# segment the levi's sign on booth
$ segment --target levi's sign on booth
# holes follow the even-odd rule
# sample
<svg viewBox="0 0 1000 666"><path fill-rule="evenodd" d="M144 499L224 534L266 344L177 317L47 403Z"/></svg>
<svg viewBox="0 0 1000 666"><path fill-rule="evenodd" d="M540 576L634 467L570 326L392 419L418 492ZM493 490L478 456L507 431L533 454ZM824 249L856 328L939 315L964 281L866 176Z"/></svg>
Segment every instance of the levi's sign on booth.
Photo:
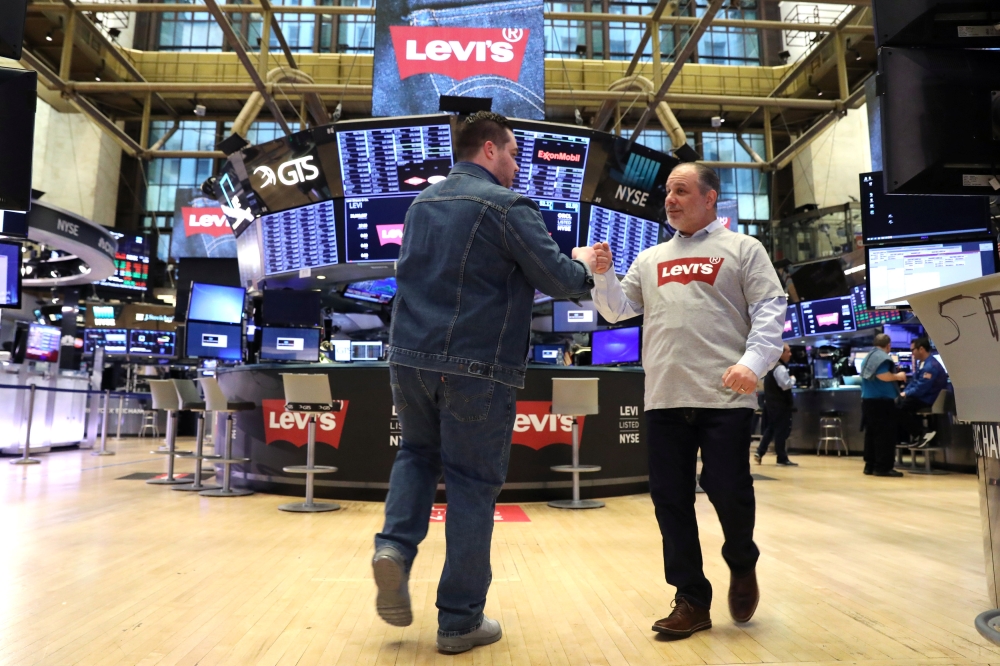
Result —
<svg viewBox="0 0 1000 666"><path fill-rule="evenodd" d="M310 417L306 414L286 412L284 399L264 399L262 403L264 419L266 444L271 445L283 441L298 447L306 446L308 439L308 422ZM317 444L325 444L339 449L343 426L347 415L349 401L343 399L341 411L320 413L317 418L316 437Z"/></svg>
<svg viewBox="0 0 1000 666"><path fill-rule="evenodd" d="M184 221L186 235L189 237L196 234L207 234L217 237L232 233L230 223L221 208L204 208L182 207L182 217Z"/></svg>
<svg viewBox="0 0 1000 666"><path fill-rule="evenodd" d="M459 80L485 74L498 76L514 81L518 80L530 31L521 29L421 27L393 26L390 28L400 79L405 79L416 74L437 73Z"/></svg>
<svg viewBox="0 0 1000 666"><path fill-rule="evenodd" d="M725 259L718 257L692 257L662 262L657 265L658 277L658 286L670 283L689 284L694 281L703 282L713 286Z"/></svg>
<svg viewBox="0 0 1000 666"><path fill-rule="evenodd" d="M522 445L537 450L553 444L572 444L572 416L551 414L551 401L517 401L516 406L517 413L513 430L512 443ZM582 442L584 416L579 416L578 421L579 436Z"/></svg>

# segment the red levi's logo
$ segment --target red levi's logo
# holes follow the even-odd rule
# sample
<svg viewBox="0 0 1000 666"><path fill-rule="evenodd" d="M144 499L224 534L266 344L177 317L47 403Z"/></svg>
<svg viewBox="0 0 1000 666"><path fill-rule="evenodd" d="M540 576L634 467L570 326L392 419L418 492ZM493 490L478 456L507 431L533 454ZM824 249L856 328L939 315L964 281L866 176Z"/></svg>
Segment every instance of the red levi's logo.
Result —
<svg viewBox="0 0 1000 666"><path fill-rule="evenodd" d="M402 243L404 224L394 224L392 225L376 225L378 235L381 247L387 244L394 244L401 245Z"/></svg>
<svg viewBox="0 0 1000 666"><path fill-rule="evenodd" d="M264 419L266 444L271 445L281 441L289 442L297 447L305 447L308 442L308 424L309 416L305 414L285 412L285 401L281 399L266 399L262 401ZM348 408L348 400L343 400L341 412L322 412L317 419L316 436L317 443L326 444L338 449Z"/></svg>
<svg viewBox="0 0 1000 666"><path fill-rule="evenodd" d="M674 282L685 285L697 280L713 286L723 263L724 259L720 257L693 257L664 262L657 264L658 278L658 286Z"/></svg>
<svg viewBox="0 0 1000 666"><path fill-rule="evenodd" d="M389 26L401 80L422 73L440 74L459 80L479 75L495 75L514 81L518 80L530 30L523 29L429 27Z"/></svg>
<svg viewBox="0 0 1000 666"><path fill-rule="evenodd" d="M550 414L551 401L517 401L516 406L517 413L513 430L512 443L538 450L553 444L572 444L572 416ZM584 416L579 416L578 425L581 442L583 434Z"/></svg>
<svg viewBox="0 0 1000 666"><path fill-rule="evenodd" d="M233 234L230 224L221 208L207 208L182 207L182 217L184 221L185 234L189 237L198 234L206 234L217 237Z"/></svg>

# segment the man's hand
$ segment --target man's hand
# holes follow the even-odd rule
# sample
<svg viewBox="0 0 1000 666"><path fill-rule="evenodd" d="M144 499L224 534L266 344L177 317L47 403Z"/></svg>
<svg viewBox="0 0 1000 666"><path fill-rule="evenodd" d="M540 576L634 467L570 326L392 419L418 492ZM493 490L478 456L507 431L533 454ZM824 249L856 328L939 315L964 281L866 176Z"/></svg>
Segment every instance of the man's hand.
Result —
<svg viewBox="0 0 1000 666"><path fill-rule="evenodd" d="M749 394L755 391L758 379L756 374L745 365L736 364L728 368L725 372L722 379L724 387L728 388L740 394Z"/></svg>
<svg viewBox="0 0 1000 666"><path fill-rule="evenodd" d="M905 372L898 372L897 374L896 372L896 377L897 381L904 382L907 380ZM905 392L901 395L905 396Z"/></svg>
<svg viewBox="0 0 1000 666"><path fill-rule="evenodd" d="M596 269L596 258L594 249L588 246L587 246L573 248L571 255L572 259L581 261L587 264L594 273L598 272Z"/></svg>
<svg viewBox="0 0 1000 666"><path fill-rule="evenodd" d="M598 274L606 273L613 265L613 257L608 242L600 242L594 244L593 249L596 256L596 266L593 271Z"/></svg>

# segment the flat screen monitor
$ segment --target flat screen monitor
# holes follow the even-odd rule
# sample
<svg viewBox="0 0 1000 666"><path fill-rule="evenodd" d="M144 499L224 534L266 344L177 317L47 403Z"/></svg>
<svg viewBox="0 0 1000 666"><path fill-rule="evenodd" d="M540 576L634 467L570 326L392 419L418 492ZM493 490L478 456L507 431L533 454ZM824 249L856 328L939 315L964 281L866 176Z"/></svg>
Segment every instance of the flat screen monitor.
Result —
<svg viewBox="0 0 1000 666"><path fill-rule="evenodd" d="M137 234L127 234L111 231L116 240L118 245L114 260L115 268L114 274L103 280L96 283L98 286L114 288L129 291L146 291L149 272L150 257L148 244L145 236Z"/></svg>
<svg viewBox="0 0 1000 666"><path fill-rule="evenodd" d="M383 343L380 341L351 341L351 361L376 361L382 358L383 352Z"/></svg>
<svg viewBox="0 0 1000 666"><path fill-rule="evenodd" d="M391 302L397 291L397 285L395 276L381 279L367 280L348 284L343 294L345 298L381 304L387 304Z"/></svg>
<svg viewBox="0 0 1000 666"><path fill-rule="evenodd" d="M909 326L897 325L886 325L882 331L891 338L891 348L905 350L909 350L911 342L921 336L922 332L922 328Z"/></svg>
<svg viewBox="0 0 1000 666"><path fill-rule="evenodd" d="M866 248L867 269L866 274L870 307L875 308L909 308L908 302L903 301L889 304L889 301L909 295L982 277L996 273L996 246L993 240L961 241L914 245L901 245Z"/></svg>
<svg viewBox="0 0 1000 666"><path fill-rule="evenodd" d="M165 331L132 329L128 333L128 354L136 356L145 356L157 358L172 358L176 356L176 333L172 331Z"/></svg>
<svg viewBox="0 0 1000 666"><path fill-rule="evenodd" d="M263 216L260 218L259 227L263 257L264 274L268 276L300 271L305 268L313 269L336 265L339 260L336 208L341 204L335 199Z"/></svg>
<svg viewBox="0 0 1000 666"><path fill-rule="evenodd" d="M899 352L894 352L892 355L900 370L908 373L912 372L912 368L913 364L912 359L912 352L908 351L901 351Z"/></svg>
<svg viewBox="0 0 1000 666"><path fill-rule="evenodd" d="M21 307L21 245L14 243L6 243L0 242L0 308L12 308L17 309Z"/></svg>
<svg viewBox="0 0 1000 666"><path fill-rule="evenodd" d="M806 301L799 303L802 319L803 332L805 336L810 336L851 332L855 330L852 300L850 296L841 297L811 301Z"/></svg>
<svg viewBox="0 0 1000 666"><path fill-rule="evenodd" d="M266 326L261 329L261 346L260 359L265 360L291 361L304 362L315 362L319 360L321 328L290 328Z"/></svg>
<svg viewBox="0 0 1000 666"><path fill-rule="evenodd" d="M128 351L128 330L115 328L103 329L88 328L84 330L83 335L84 344L83 351L84 355L92 355L97 348L104 348L107 355L125 355Z"/></svg>
<svg viewBox="0 0 1000 666"><path fill-rule="evenodd" d="M518 149L517 161L519 169L515 175L512 190L535 200L581 201L588 151L592 134L590 130L556 124L511 120Z"/></svg>
<svg viewBox="0 0 1000 666"><path fill-rule="evenodd" d="M188 321L186 331L186 342L185 355L189 358L212 358L229 361L242 361L242 324L207 323L195 321Z"/></svg>
<svg viewBox="0 0 1000 666"><path fill-rule="evenodd" d="M785 321L782 336L784 340L802 337L803 331L801 321L801 316L798 304L789 304L786 309Z"/></svg>
<svg viewBox="0 0 1000 666"><path fill-rule="evenodd" d="M590 208L589 228L587 244L591 246L599 242L607 242L612 252L615 274L624 275L635 261L639 253L658 244L661 225L653 221L611 210L594 204Z"/></svg>
<svg viewBox="0 0 1000 666"><path fill-rule="evenodd" d="M1000 50L883 47L878 54L880 86L883 168L887 193L911 194L996 195L992 184L1000 161L1000 146L995 139L996 124L994 91L1000 91Z"/></svg>
<svg viewBox="0 0 1000 666"><path fill-rule="evenodd" d="M60 346L61 328L32 323L29 325L26 344L25 359L34 361L53 362L58 360Z"/></svg>
<svg viewBox="0 0 1000 666"><path fill-rule="evenodd" d="M187 318L189 320L219 323L238 324L242 322L244 310L245 292L244 288L202 283L192 283Z"/></svg>
<svg viewBox="0 0 1000 666"><path fill-rule="evenodd" d="M352 346L350 340L333 340L331 343L333 347L334 355L334 361L339 362L349 362L352 360L351 355Z"/></svg>
<svg viewBox="0 0 1000 666"><path fill-rule="evenodd" d="M844 270L844 262L840 259L830 259L811 262L797 266L791 274L791 280L794 286L798 299L803 301L824 299L849 294L849 288Z"/></svg>
<svg viewBox="0 0 1000 666"><path fill-rule="evenodd" d="M567 256L571 256L573 247L579 246L580 202L564 201L549 199L536 199L535 202L538 206L545 224L550 236L558 245L561 252Z"/></svg>
<svg viewBox="0 0 1000 666"><path fill-rule="evenodd" d="M598 325L598 314L593 301L581 301L579 305L570 301L553 301L553 331L565 333L594 331Z"/></svg>
<svg viewBox="0 0 1000 666"><path fill-rule="evenodd" d="M664 204L666 193L665 183L672 169L679 164L679 160L667 154L644 146L638 143L629 144L629 138L596 131L590 146L582 200L650 220L663 220L665 216Z"/></svg>
<svg viewBox="0 0 1000 666"><path fill-rule="evenodd" d="M533 355L532 359L534 363L549 364L559 364L565 351L565 345L549 344L536 344L533 348Z"/></svg>
<svg viewBox="0 0 1000 666"><path fill-rule="evenodd" d="M947 237L951 240L963 237L982 237L990 232L989 199L985 197L900 195L884 193L883 172L860 173L862 204L862 229L865 245L872 245L929 240L935 237Z"/></svg>
<svg viewBox="0 0 1000 666"><path fill-rule="evenodd" d="M592 365L608 365L637 363L641 360L640 327L628 327L595 331L591 334L592 359Z"/></svg>
<svg viewBox="0 0 1000 666"><path fill-rule="evenodd" d="M0 67L0 143L3 147L3 158L0 162L0 210L27 212L30 208L33 147L37 90L37 72L30 70ZM16 1L0 3L0 51L3 39L22 33L25 2ZM8 23L16 13L22 17L16 32L8 29L14 27ZM19 53L21 40L17 39L15 46Z"/></svg>
<svg viewBox="0 0 1000 666"><path fill-rule="evenodd" d="M813 364L814 374L814 378L819 379L833 379L833 369L832 362L827 359L814 359Z"/></svg>
<svg viewBox="0 0 1000 666"><path fill-rule="evenodd" d="M896 309L876 309L868 307L868 290L867 285L857 285L852 288L852 301L855 319L855 325L857 330L896 323L902 321L903 311Z"/></svg>
<svg viewBox="0 0 1000 666"><path fill-rule="evenodd" d="M15 211L8 211L0 210L0 235L6 237L27 238L28 230L28 222L27 213Z"/></svg>
<svg viewBox="0 0 1000 666"><path fill-rule="evenodd" d="M345 212L345 254L347 263L388 262L398 259L401 247L406 213L416 196L414 193L389 196L369 196L345 198L343 203Z"/></svg>
<svg viewBox="0 0 1000 666"><path fill-rule="evenodd" d="M287 326L318 327L322 325L321 299L321 292L316 290L267 289L263 290L262 314L264 326Z"/></svg>

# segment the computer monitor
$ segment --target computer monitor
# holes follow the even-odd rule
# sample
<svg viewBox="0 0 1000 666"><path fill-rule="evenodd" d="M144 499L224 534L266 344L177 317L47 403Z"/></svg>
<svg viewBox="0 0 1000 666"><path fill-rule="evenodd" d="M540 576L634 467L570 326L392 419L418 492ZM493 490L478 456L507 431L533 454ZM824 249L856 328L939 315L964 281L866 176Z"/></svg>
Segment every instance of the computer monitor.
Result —
<svg viewBox="0 0 1000 666"><path fill-rule="evenodd" d="M636 327L619 328L593 331L591 335L592 365L611 365L637 363L641 361L641 327Z"/></svg>
<svg viewBox="0 0 1000 666"><path fill-rule="evenodd" d="M100 287L143 292L147 290L150 260L148 243L146 237L140 234L127 234L111 231L117 242L117 249L114 260L115 268L114 274L95 284Z"/></svg>
<svg viewBox="0 0 1000 666"><path fill-rule="evenodd" d="M801 322L801 316L798 304L789 304L786 309L785 321L782 335L782 339L784 340L802 337L803 333Z"/></svg>
<svg viewBox="0 0 1000 666"><path fill-rule="evenodd" d="M857 285L852 288L852 302L855 319L855 325L857 330L896 323L902 320L903 314L901 310L875 309L868 307L868 290L867 285Z"/></svg>
<svg viewBox="0 0 1000 666"><path fill-rule="evenodd" d="M340 200L331 200L263 216L259 220L260 248L256 243L253 235L244 242L237 242L241 267L249 261L259 261L262 255L263 273L267 276L297 272L305 268L316 269L339 264L337 209L343 205Z"/></svg>
<svg viewBox="0 0 1000 666"><path fill-rule="evenodd" d="M128 354L135 356L146 356L156 358L172 358L176 356L176 333L171 331L141 330L136 329L128 331Z"/></svg>
<svg viewBox="0 0 1000 666"><path fill-rule="evenodd" d="M565 333L594 331L598 325L598 314L593 301L581 301L579 305L570 301L553 301L553 331Z"/></svg>
<svg viewBox="0 0 1000 666"><path fill-rule="evenodd" d="M517 160L519 171L515 174L512 190L535 200L554 200L580 202L582 194L587 158L593 132L586 128L555 124L511 119L511 123L518 149Z"/></svg>
<svg viewBox="0 0 1000 666"><path fill-rule="evenodd" d="M263 293L262 308L262 318L264 326L318 327L322 325L321 306L321 292L317 290L265 289Z"/></svg>
<svg viewBox="0 0 1000 666"><path fill-rule="evenodd" d="M615 274L622 275L626 274L640 252L658 244L661 225L656 222L592 204L590 208L589 225L587 244L591 246L599 242L607 242L611 248Z"/></svg>
<svg viewBox="0 0 1000 666"><path fill-rule="evenodd" d="M867 357L870 352L852 352L851 359L853 364L858 373L861 373L863 365Z"/></svg>
<svg viewBox="0 0 1000 666"><path fill-rule="evenodd" d="M376 361L382 358L383 352L383 343L380 341L351 341L351 361Z"/></svg>
<svg viewBox="0 0 1000 666"><path fill-rule="evenodd" d="M206 323L197 321L188 321L186 332L186 357L193 358L213 358L228 361L242 361L242 328L241 324Z"/></svg>
<svg viewBox="0 0 1000 666"><path fill-rule="evenodd" d="M54 362L58 360L60 347L61 329L57 327L31 323L28 330L25 353L25 359L30 360L48 362Z"/></svg>
<svg viewBox="0 0 1000 666"><path fill-rule="evenodd" d="M245 296L244 288L211 284L193 282L191 286L191 291L187 315L187 320L228 324L240 324L243 320Z"/></svg>
<svg viewBox="0 0 1000 666"><path fill-rule="evenodd" d="M304 362L317 362L319 358L319 351L321 332L321 328L291 328L266 326L261 329L261 346L260 359L265 360L291 361Z"/></svg>
<svg viewBox="0 0 1000 666"><path fill-rule="evenodd" d="M544 364L560 364L566 349L565 345L551 344L536 344L533 348L533 362Z"/></svg>
<svg viewBox="0 0 1000 666"><path fill-rule="evenodd" d="M893 352L894 359L901 370L908 373L912 371L912 352L908 351Z"/></svg>
<svg viewBox="0 0 1000 666"><path fill-rule="evenodd" d="M397 291L397 285L395 276L381 279L367 280L348 284L343 294L345 298L381 304L387 304L391 302Z"/></svg>
<svg viewBox="0 0 1000 666"><path fill-rule="evenodd" d="M829 379L833 378L833 369L832 362L827 359L814 359L813 364L814 378L819 379Z"/></svg>
<svg viewBox="0 0 1000 666"><path fill-rule="evenodd" d="M841 297L811 301L806 301L799 303L802 317L803 332L805 336L810 336L851 332L855 330L853 307L850 295Z"/></svg>
<svg viewBox="0 0 1000 666"><path fill-rule="evenodd" d="M332 340L331 342L334 352L334 361L347 363L352 361L351 352L352 346L350 340Z"/></svg>
<svg viewBox="0 0 1000 666"><path fill-rule="evenodd" d="M989 201L987 197L899 195L884 193L883 172L860 173L862 204L862 229L865 246L883 244L924 241L939 237L946 237L950 240L966 237L982 237L990 232Z"/></svg>
<svg viewBox="0 0 1000 666"><path fill-rule="evenodd" d="M14 243L0 243L0 308L8 308L19 309L21 305L21 245Z"/></svg>
<svg viewBox="0 0 1000 666"><path fill-rule="evenodd" d="M9 67L0 67L0 143L3 147L3 158L0 162L0 209L25 212L30 209L31 198L33 144L38 75L35 71ZM23 32L25 2L4 2L0 11L0 57L19 58ZM2 42L17 35L9 51L4 46Z"/></svg>
<svg viewBox="0 0 1000 666"><path fill-rule="evenodd" d="M909 350L911 342L922 335L922 327L916 327L897 325L885 325L882 331L890 337L892 349Z"/></svg>
<svg viewBox="0 0 1000 666"><path fill-rule="evenodd" d="M106 355L124 355L128 353L128 330L124 329L112 328L114 329L85 329L84 334L84 354L90 355L99 347L104 348Z"/></svg>
<svg viewBox="0 0 1000 666"><path fill-rule="evenodd" d="M573 201L562 201L554 199L533 199L538 206L550 237L556 242L563 254L571 256L573 248L579 246L579 235L581 203Z"/></svg>
<svg viewBox="0 0 1000 666"><path fill-rule="evenodd" d="M909 308L907 301L889 302L905 296L994 274L997 266L995 241L986 239L975 241L941 241L937 243L913 245L898 245L866 248L866 276L870 307L875 308Z"/></svg>

